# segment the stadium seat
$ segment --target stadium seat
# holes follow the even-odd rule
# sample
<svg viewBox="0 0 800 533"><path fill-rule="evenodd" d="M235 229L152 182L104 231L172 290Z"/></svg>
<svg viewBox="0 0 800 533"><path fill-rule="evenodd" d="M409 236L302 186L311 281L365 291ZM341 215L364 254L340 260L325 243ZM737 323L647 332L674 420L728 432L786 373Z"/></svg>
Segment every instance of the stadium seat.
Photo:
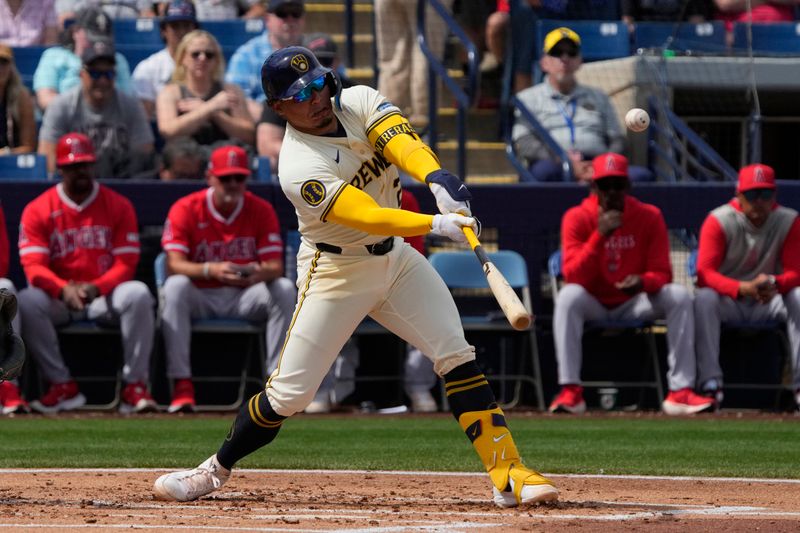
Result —
<svg viewBox="0 0 800 533"><path fill-rule="evenodd" d="M760 322L738 321L728 321L721 324L720 333L721 337L727 335L737 335L743 337L757 335L763 333L773 334L777 336L781 347L781 360L779 364L781 376L789 379L784 383L762 383L740 382L733 383L726 380L723 385L723 389L739 389L772 390L776 391L775 404L777 408L780 404L782 390L792 391L791 378L791 350L786 330L785 322L778 320L768 320ZM687 274L694 284L697 280L697 261L698 249L693 249L687 258L686 269ZM765 353L758 352L758 364L762 364ZM725 355L721 350L720 359Z"/></svg>
<svg viewBox="0 0 800 533"><path fill-rule="evenodd" d="M201 28L215 36L216 39L223 48L236 48L262 33L264 30L264 23L262 18L256 19L241 19L217 21L205 21L201 22Z"/></svg>
<svg viewBox="0 0 800 533"><path fill-rule="evenodd" d="M32 90L33 84L33 77L42 54L49 47L39 46L31 46L29 47L17 47L13 48L14 58L15 64L22 81L28 88Z"/></svg>
<svg viewBox="0 0 800 533"><path fill-rule="evenodd" d="M142 61L163 48L163 44L158 45L146 44L121 44L116 47L117 52L121 53L128 61L131 73L132 73L136 66Z"/></svg>
<svg viewBox="0 0 800 533"><path fill-rule="evenodd" d="M537 21L537 33L536 42L537 50L541 53L540 48L545 36L551 31L559 27L566 26L575 31L581 37L581 52L584 61L594 61L626 57L630 55L631 51L630 39L627 25L620 21L556 20L546 19Z"/></svg>
<svg viewBox="0 0 800 533"><path fill-rule="evenodd" d="M665 48L682 52L699 52L722 53L726 51L725 34L725 27L721 20L694 24L686 22L682 23L660 22L636 22L633 37L633 50L653 48Z"/></svg>
<svg viewBox="0 0 800 533"><path fill-rule="evenodd" d="M581 385L587 388L641 388L642 394L639 404L643 403L643 391L651 387L656 393L659 407L664 398L659 359L655 336L656 322L646 320L601 320L599 321L587 321L584 325L584 339L588 335L596 335L611 336L618 332L627 332L636 334L644 337L646 357L642 366L642 379L637 381L597 380L588 380L582 379ZM548 260L548 266L553 302L555 303L562 279L562 262L561 251L557 250L551 254ZM584 360L587 358L584 352Z"/></svg>
<svg viewBox="0 0 800 533"><path fill-rule="evenodd" d="M800 54L800 23L794 22L777 22L773 23L752 23L752 43L753 53L757 55L795 55ZM746 52L749 48L748 25L744 23L735 23L733 27L733 47L735 51Z"/></svg>
<svg viewBox="0 0 800 533"><path fill-rule="evenodd" d="M31 153L27 154L23 154L0 156L0 179L25 180L47 180L48 177L47 172L46 157L43 155Z"/></svg>
<svg viewBox="0 0 800 533"><path fill-rule="evenodd" d="M231 318L209 318L192 321L192 335L212 335L216 337L223 335L246 337L248 342L242 358L238 376L210 375L193 375L192 381L196 383L233 383L238 384L237 394L231 403L223 404L201 404L198 397L198 410L209 411L224 411L237 409L244 399L248 383L252 383L255 387L262 388L266 379L266 326L262 323L252 323L246 320ZM159 320L163 297L161 291L167 278L166 261L166 254L162 251L156 258L154 264L155 283L159 293ZM248 375L253 357L257 359L257 366L260 370L260 375L255 377ZM234 364L235 355L228 353L225 357L227 364ZM193 353L191 368L195 368L195 358ZM153 369L158 368L158 364L153 364ZM192 343L195 348L199 344ZM163 352L164 360L167 355Z"/></svg>
<svg viewBox="0 0 800 533"><path fill-rule="evenodd" d="M268 183L273 181L273 177L271 171L271 161L269 157L260 156L255 159L255 179L254 181L262 183ZM275 176L275 181L277 181L277 176Z"/></svg>
<svg viewBox="0 0 800 533"><path fill-rule="evenodd" d="M112 23L114 34L114 40L117 47L124 45L156 46L158 48L164 48L164 42L161 37L158 19L148 18L141 18L137 19L114 19Z"/></svg>
<svg viewBox="0 0 800 533"><path fill-rule="evenodd" d="M497 362L488 358L483 361L479 357L479 362L486 372L487 379L514 383L513 394L510 400L506 402L505 387L501 388L497 398L507 407L512 407L520 402L522 384L526 382L533 387L538 409L544 410L543 390L535 325L522 332L513 329L503 314L489 289L488 281L478 260L472 251L448 251L431 253L429 260L453 294L461 312L462 324L466 333L487 333L500 335L500 353ZM509 250L502 250L488 254L492 262L505 277L512 288L519 293L526 308L532 314L527 265L524 258L516 252ZM511 349L516 345L519 349L514 356ZM513 337L520 342L515 344Z"/></svg>

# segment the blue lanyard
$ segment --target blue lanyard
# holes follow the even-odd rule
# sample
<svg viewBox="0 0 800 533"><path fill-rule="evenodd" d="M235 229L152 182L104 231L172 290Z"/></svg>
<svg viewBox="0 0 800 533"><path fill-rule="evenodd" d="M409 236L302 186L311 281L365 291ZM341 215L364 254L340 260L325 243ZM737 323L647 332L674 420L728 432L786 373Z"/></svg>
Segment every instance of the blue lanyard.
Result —
<svg viewBox="0 0 800 533"><path fill-rule="evenodd" d="M560 99L556 99L556 104L569 130L570 136L570 147L575 148L575 129L574 118L576 111L577 100L574 98L568 103L571 107L571 113L567 114L566 108L562 103Z"/></svg>

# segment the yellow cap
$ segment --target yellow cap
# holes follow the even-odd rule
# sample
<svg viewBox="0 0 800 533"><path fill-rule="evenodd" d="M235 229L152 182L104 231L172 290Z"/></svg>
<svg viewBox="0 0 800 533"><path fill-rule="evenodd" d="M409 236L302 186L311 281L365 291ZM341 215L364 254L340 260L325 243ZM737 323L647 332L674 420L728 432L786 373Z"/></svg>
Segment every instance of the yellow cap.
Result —
<svg viewBox="0 0 800 533"><path fill-rule="evenodd" d="M2 44L0 44L0 58L3 58L11 60L14 58L13 51L9 46Z"/></svg>
<svg viewBox="0 0 800 533"><path fill-rule="evenodd" d="M560 27L553 30L546 35L543 45L543 52L548 53L556 44L565 39L569 40L579 47L581 46L581 41L579 35L568 27Z"/></svg>

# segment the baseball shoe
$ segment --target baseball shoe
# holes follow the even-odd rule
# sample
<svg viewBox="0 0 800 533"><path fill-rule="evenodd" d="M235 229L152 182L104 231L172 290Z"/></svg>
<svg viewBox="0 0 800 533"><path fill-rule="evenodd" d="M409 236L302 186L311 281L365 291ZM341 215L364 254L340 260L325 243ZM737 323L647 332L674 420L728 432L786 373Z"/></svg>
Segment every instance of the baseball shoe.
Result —
<svg viewBox="0 0 800 533"><path fill-rule="evenodd" d="M0 383L0 405L2 405L2 415L8 415L20 413L30 413L30 408L27 402L21 397L18 386L12 382L4 381Z"/></svg>
<svg viewBox="0 0 800 533"><path fill-rule="evenodd" d="M583 387L578 385L564 385L559 393L549 407L549 412L553 413L560 412L565 412L573 414L583 414L586 410L586 404L583 397Z"/></svg>
<svg viewBox="0 0 800 533"><path fill-rule="evenodd" d="M662 410L669 415L684 415L693 414L706 411L713 410L716 402L713 398L696 394L691 388L686 388L676 391L670 391L667 397L662 404Z"/></svg>
<svg viewBox="0 0 800 533"><path fill-rule="evenodd" d="M210 493L219 488L229 479L231 472L220 465L215 454L195 468L190 470L175 472L160 476L154 483L154 491L158 499L182 501L191 501Z"/></svg>
<svg viewBox="0 0 800 533"><path fill-rule="evenodd" d="M509 485L505 491L500 491L493 486L493 500L496 505L503 508L515 507L520 505L554 501L558 499L559 492L551 482L536 471L529 469L523 465L512 465L509 472Z"/></svg>
<svg viewBox="0 0 800 533"><path fill-rule="evenodd" d="M30 406L33 410L46 414L54 414L60 411L69 411L85 405L86 399L84 395L80 393L76 382L73 380L63 383L52 383L47 393L37 400L31 401Z"/></svg>
<svg viewBox="0 0 800 533"><path fill-rule="evenodd" d="M715 400L716 404L714 408L719 409L722 403L724 396L721 384L717 379L712 378L704 383L701 388L702 392L702 396L707 396Z"/></svg>
<svg viewBox="0 0 800 533"><path fill-rule="evenodd" d="M430 392L426 390L422 391L417 391L408 393L411 403L412 411L418 413L432 413L438 411L438 407L436 402Z"/></svg>
<svg viewBox="0 0 800 533"><path fill-rule="evenodd" d="M330 391L318 391L313 400L304 410L303 412L307 414L326 414L331 412L332 408L332 403L330 397Z"/></svg>
<svg viewBox="0 0 800 533"><path fill-rule="evenodd" d="M120 414L129 414L151 412L157 411L157 405L147 390L146 386L141 382L127 384L123 390L122 395L122 401L119 408Z"/></svg>
<svg viewBox="0 0 800 533"><path fill-rule="evenodd" d="M191 379L177 379L174 384L173 397L168 409L168 413L187 412L194 412L196 407L194 391L194 387Z"/></svg>

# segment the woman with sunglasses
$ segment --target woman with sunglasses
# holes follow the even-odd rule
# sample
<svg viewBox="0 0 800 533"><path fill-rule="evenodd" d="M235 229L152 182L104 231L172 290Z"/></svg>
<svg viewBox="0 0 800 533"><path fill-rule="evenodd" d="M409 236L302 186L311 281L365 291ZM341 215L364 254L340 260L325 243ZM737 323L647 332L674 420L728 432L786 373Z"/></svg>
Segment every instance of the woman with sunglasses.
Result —
<svg viewBox="0 0 800 533"><path fill-rule="evenodd" d="M0 155L34 152L36 148L36 131L34 115L33 99L22 83L18 72L15 66L13 52L11 48L5 45L0 45Z"/></svg>
<svg viewBox="0 0 800 533"><path fill-rule="evenodd" d="M212 145L216 143L233 141L253 146L255 139L255 124L247 110L244 96L238 87L223 81L225 63L220 46L214 36L204 30L194 30L183 37L176 51L176 65L171 82L159 94L156 105L157 124L160 134L166 139L187 135L202 145Z"/></svg>

